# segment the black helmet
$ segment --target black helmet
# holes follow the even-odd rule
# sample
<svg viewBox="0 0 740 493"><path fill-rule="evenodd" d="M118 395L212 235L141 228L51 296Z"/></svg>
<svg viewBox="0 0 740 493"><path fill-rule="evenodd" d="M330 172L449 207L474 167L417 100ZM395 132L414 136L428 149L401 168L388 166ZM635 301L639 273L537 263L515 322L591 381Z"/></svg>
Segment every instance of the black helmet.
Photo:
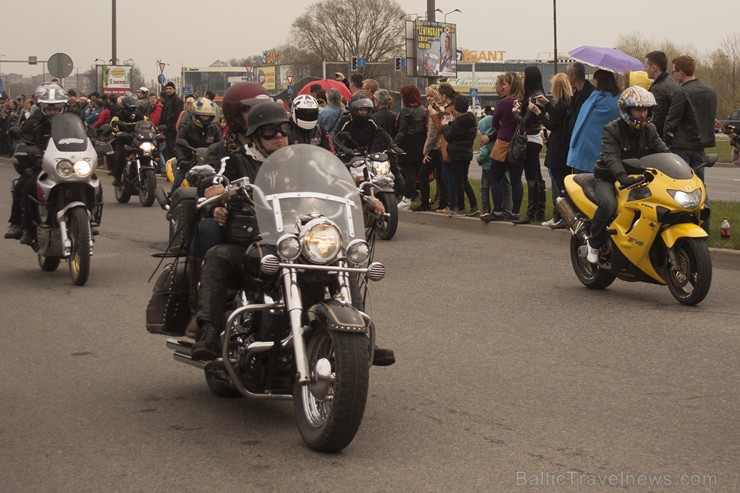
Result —
<svg viewBox="0 0 740 493"><path fill-rule="evenodd" d="M137 108L138 101L135 95L131 93L128 93L122 98L121 103L121 107L127 111L131 112L135 112Z"/></svg>
<svg viewBox="0 0 740 493"><path fill-rule="evenodd" d="M353 120L367 120L369 117L369 112L367 116L360 116L357 111L361 108L367 108L371 110L375 107L371 99L365 95L359 93L352 97L349 104L350 114Z"/></svg>
<svg viewBox="0 0 740 493"><path fill-rule="evenodd" d="M249 110L246 135L251 136L260 128L266 125L273 124L279 124L284 122L288 122L287 112L282 104L274 102L264 102L256 105Z"/></svg>

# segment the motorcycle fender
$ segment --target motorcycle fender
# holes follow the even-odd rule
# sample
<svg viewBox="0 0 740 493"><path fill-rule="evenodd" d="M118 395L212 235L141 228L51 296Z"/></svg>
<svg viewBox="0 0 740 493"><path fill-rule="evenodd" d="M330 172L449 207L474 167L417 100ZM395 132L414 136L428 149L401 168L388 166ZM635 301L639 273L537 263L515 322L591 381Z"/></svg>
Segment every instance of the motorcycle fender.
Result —
<svg viewBox="0 0 740 493"><path fill-rule="evenodd" d="M668 248L672 248L677 240L684 237L695 238L703 238L708 236L705 230L696 224L686 223L679 224L676 224L661 232L661 237Z"/></svg>
<svg viewBox="0 0 740 493"><path fill-rule="evenodd" d="M367 327L363 318L358 310L350 304L341 303L336 300L329 300L331 301L314 304L308 311L309 321L317 320L324 324L329 330L341 332L363 333L367 333Z"/></svg>

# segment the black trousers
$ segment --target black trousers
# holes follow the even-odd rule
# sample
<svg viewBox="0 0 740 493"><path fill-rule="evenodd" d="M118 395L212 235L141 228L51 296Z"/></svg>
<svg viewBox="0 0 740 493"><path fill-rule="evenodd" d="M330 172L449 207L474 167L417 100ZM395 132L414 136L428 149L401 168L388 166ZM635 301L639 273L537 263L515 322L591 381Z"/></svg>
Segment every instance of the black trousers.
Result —
<svg viewBox="0 0 740 493"><path fill-rule="evenodd" d="M617 207L616 194L614 183L596 178L594 186L594 192L597 205L597 209L591 222L591 230L589 238L589 245L593 248L599 249L604 245L606 238L606 230L613 217Z"/></svg>

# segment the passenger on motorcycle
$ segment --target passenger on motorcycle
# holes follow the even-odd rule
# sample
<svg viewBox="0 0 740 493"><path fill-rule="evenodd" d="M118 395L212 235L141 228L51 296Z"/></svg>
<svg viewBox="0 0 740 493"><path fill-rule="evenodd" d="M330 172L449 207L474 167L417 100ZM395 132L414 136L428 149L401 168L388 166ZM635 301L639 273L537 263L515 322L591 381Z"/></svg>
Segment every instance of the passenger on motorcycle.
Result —
<svg viewBox="0 0 740 493"><path fill-rule="evenodd" d="M214 207L211 212L213 218L223 229L223 242L209 249L205 255L198 295L197 322L202 332L192 351L192 359L205 361L216 358L218 354L220 337L224 320L227 290L240 288L247 278L245 250L259 237L258 227L252 206L246 203L236 204L229 203L227 207L221 206ZM275 151L288 145L288 136L291 127L282 104L271 102L264 102L250 108L246 130L243 135L238 136L239 143L234 142L235 146L227 148L227 160L224 175L230 180L246 177L253 181L263 161ZM206 197L223 193L223 185L215 184L205 190ZM228 105L224 104L225 116L233 122L240 117L229 113ZM249 145L244 145L245 137L252 141ZM237 126L243 129L244 123Z"/></svg>
<svg viewBox="0 0 740 493"><path fill-rule="evenodd" d="M624 188L638 183L642 178L629 177L621 160L632 158L638 158L655 153L670 152L658 134L655 125L651 123L651 111L656 105L656 101L652 93L639 86L632 86L623 91L618 101L620 118L609 123L603 128L602 139L601 158L596 162L594 171L595 181L594 190L597 206L591 225L588 246L587 261L598 264L599 252L606 241L606 228L612 220L617 207L615 185L615 180Z"/></svg>
<svg viewBox="0 0 740 493"><path fill-rule="evenodd" d="M187 120L181 126L177 136L177 140L186 140L191 148L206 148L222 139L222 131L215 119L216 112L211 101L206 98L200 97L193 104L193 108ZM178 162L171 193L175 191L183 182L188 172L197 162L190 149L175 142L175 156Z"/></svg>
<svg viewBox="0 0 740 493"><path fill-rule="evenodd" d="M291 114L291 129L289 137L290 144L302 143L313 145L318 145L331 152L335 153L332 141L328 131L322 128L318 123L319 109L319 105L316 99L309 95L300 95L292 101Z"/></svg>
<svg viewBox="0 0 740 493"><path fill-rule="evenodd" d="M56 84L48 84L39 87L36 92L39 111L34 112L24 124L21 130L23 140L33 142L38 149L43 153L47 146L51 135L51 122L54 117L64 111L67 107L68 97L66 91ZM34 216L33 198L36 194L36 180L39 172L42 158L23 157L18 157L19 165L23 168L23 172L15 189L21 191L13 193L14 203L18 198L22 205L22 217L21 222L22 234L20 238L20 243L36 247L36 224L39 219Z"/></svg>
<svg viewBox="0 0 740 493"><path fill-rule="evenodd" d="M128 133L133 134L135 125L137 122L148 119L138 110L138 100L133 94L129 93L122 98L120 108L116 115L111 119L111 125L114 131L114 137L122 133ZM125 157L127 153L124 141L120 139L114 139L114 156L113 171L114 177L113 186L119 186L122 182L122 175L125 164Z"/></svg>

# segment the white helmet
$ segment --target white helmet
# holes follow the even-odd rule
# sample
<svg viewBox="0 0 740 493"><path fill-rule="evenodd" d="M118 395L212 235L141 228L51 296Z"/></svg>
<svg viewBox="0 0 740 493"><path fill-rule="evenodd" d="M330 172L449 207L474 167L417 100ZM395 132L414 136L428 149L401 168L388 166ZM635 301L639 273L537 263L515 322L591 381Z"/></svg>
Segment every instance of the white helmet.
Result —
<svg viewBox="0 0 740 493"><path fill-rule="evenodd" d="M319 106L317 101L313 96L303 94L296 97L293 101L291 112L291 119L302 129L310 130L316 127L319 113Z"/></svg>
<svg viewBox="0 0 740 493"><path fill-rule="evenodd" d="M59 85L53 83L51 84L46 84L37 89L43 89L43 91L38 97L37 102L41 111L46 115L46 109L52 106L58 108L60 112L65 110L68 100L68 96L65 90Z"/></svg>

